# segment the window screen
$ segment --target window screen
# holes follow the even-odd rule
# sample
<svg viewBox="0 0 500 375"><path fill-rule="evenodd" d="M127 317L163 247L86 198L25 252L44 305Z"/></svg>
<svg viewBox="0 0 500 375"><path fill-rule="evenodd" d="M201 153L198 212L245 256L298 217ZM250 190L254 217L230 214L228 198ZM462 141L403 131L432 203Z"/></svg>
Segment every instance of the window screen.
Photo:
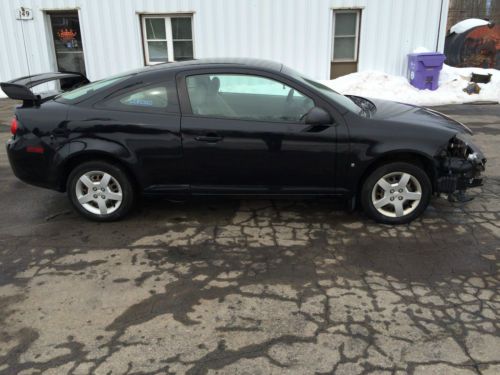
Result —
<svg viewBox="0 0 500 375"><path fill-rule="evenodd" d="M164 62L170 62L194 59L193 49L192 20L191 16L143 16L142 21L145 55L147 64L151 65Z"/></svg>
<svg viewBox="0 0 500 375"><path fill-rule="evenodd" d="M334 13L334 31L333 54L333 61L357 61L357 50L359 26L359 11L339 11Z"/></svg>

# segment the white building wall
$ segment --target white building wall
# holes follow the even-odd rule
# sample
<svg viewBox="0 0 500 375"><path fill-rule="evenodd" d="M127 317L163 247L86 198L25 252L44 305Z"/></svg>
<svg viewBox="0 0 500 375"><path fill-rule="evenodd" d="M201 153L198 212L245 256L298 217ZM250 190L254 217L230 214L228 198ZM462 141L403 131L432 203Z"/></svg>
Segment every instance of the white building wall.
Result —
<svg viewBox="0 0 500 375"><path fill-rule="evenodd" d="M425 47L430 50L443 50L448 6L449 0L2 0L0 11L0 82L28 74L28 66L31 74L55 70L55 61L46 11L56 10L79 9L87 75L92 80L144 65L139 15L143 13L173 13L184 12L193 13L194 51L196 58L211 57L247 57L264 58L282 62L317 79L328 79L330 75L330 62L332 38L332 9L353 8L362 8L358 70L379 70L394 74L406 74L406 54L418 47ZM15 13L20 6L32 8L34 16L33 20L25 21L16 20Z"/></svg>

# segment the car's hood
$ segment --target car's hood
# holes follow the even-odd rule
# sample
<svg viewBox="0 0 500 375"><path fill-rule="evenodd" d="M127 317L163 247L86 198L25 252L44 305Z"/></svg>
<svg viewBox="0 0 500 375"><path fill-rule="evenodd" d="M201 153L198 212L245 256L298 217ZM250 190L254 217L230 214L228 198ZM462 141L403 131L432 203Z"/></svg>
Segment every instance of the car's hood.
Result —
<svg viewBox="0 0 500 375"><path fill-rule="evenodd" d="M403 124L421 125L427 127L427 128L432 127L444 128L462 133L467 133L472 134L472 132L467 126L439 112L429 109L412 105L389 101L369 98L375 104L376 110L372 113L371 118L397 122Z"/></svg>

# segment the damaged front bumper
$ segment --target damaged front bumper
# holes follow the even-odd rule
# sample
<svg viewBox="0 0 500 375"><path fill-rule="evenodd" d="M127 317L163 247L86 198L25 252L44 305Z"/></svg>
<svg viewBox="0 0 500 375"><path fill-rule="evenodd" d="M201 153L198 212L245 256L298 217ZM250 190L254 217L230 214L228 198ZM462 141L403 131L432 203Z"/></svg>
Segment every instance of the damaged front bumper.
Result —
<svg viewBox="0 0 500 375"><path fill-rule="evenodd" d="M457 192L463 194L466 189L475 187L482 186L484 182L484 178L481 174L485 171L486 159L478 147L463 135L459 134L450 140L447 146L441 152L438 157L438 175L436 189L437 193L444 193L450 195Z"/></svg>

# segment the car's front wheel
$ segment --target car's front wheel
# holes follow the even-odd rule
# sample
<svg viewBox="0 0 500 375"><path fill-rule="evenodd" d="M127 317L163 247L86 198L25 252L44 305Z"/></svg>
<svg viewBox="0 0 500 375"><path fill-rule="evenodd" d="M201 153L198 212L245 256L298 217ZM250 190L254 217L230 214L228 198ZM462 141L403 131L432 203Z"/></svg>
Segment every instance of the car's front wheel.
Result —
<svg viewBox="0 0 500 375"><path fill-rule="evenodd" d="M369 217L378 222L388 224L402 224L410 222L422 214L429 203L432 191L431 183L427 174L421 167L410 163L398 162L383 165L373 171L364 182L361 193L362 206Z"/></svg>
<svg viewBox="0 0 500 375"><path fill-rule="evenodd" d="M69 174L67 190L71 202L78 212L87 218L97 221L112 221L117 220L126 215L133 205L134 199L134 190L129 178L125 172L119 167L113 164L102 161L85 162L77 167Z"/></svg>

